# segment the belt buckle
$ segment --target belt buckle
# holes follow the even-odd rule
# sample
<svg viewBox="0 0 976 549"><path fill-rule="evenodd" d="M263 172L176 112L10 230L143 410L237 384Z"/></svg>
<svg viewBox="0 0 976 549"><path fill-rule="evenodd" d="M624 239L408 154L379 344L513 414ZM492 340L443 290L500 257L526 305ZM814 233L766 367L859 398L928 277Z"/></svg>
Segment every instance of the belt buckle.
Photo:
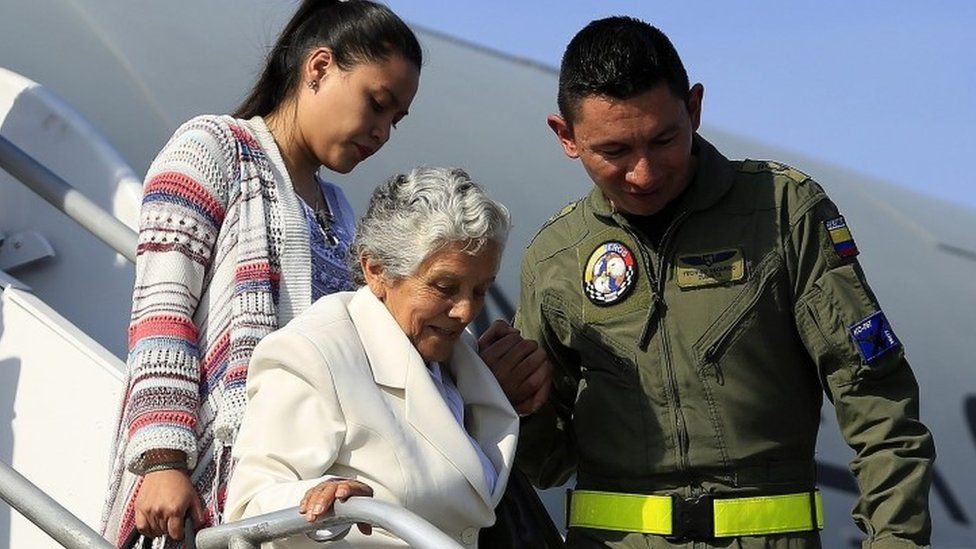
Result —
<svg viewBox="0 0 976 549"><path fill-rule="evenodd" d="M714 507L713 503L716 498L713 494L704 493L689 498L685 498L676 494L672 496L672 534L666 538L676 542L685 542L692 541L703 542L714 540Z"/></svg>

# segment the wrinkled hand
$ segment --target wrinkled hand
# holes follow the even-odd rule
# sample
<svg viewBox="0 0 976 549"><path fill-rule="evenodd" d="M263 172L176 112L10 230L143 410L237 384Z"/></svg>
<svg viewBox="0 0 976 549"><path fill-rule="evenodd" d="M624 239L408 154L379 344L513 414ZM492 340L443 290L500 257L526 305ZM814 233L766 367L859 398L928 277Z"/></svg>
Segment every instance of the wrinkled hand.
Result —
<svg viewBox="0 0 976 549"><path fill-rule="evenodd" d="M502 320L495 320L479 339L479 354L492 371L504 392L515 409L520 415L528 415L539 409L548 399L552 383L552 366L544 350L533 340L524 339L517 329Z"/></svg>
<svg viewBox="0 0 976 549"><path fill-rule="evenodd" d="M371 487L361 482L347 479L331 479L322 482L307 491L299 506L299 512L304 515L309 522L314 522L332 509L334 501L338 500L344 502L351 496L360 496L373 497L373 491ZM369 523L357 523L358 529L365 535L370 535L372 530Z"/></svg>
<svg viewBox="0 0 976 549"><path fill-rule="evenodd" d="M135 516L136 528L142 535L153 538L165 535L174 540L182 540L184 535L184 521L188 510L192 511L192 516L195 526L201 529L206 522L206 515L202 503L190 481L188 471L175 469L148 473L144 477L135 502Z"/></svg>

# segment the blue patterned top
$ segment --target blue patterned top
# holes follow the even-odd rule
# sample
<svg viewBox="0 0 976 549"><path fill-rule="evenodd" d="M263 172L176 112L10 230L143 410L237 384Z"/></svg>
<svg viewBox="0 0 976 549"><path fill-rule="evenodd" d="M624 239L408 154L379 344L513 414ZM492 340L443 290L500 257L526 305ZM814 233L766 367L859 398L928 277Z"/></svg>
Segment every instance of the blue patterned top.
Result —
<svg viewBox="0 0 976 549"><path fill-rule="evenodd" d="M299 197L310 235L312 298L313 302L324 296L337 292L354 289L347 262L347 257L355 232L355 218L351 207L340 188L333 184L316 177L333 217L333 222L328 235L321 228L315 218L314 211Z"/></svg>

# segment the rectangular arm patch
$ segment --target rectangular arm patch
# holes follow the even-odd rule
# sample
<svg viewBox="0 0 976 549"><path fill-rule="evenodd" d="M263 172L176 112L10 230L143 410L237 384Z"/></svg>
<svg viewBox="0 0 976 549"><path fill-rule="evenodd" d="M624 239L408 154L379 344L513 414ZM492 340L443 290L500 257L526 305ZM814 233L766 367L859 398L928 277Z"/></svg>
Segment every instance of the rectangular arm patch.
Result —
<svg viewBox="0 0 976 549"><path fill-rule="evenodd" d="M832 244L837 255L842 258L853 257L858 255L858 249L851 233L843 217L840 217L825 221L825 226Z"/></svg>
<svg viewBox="0 0 976 549"><path fill-rule="evenodd" d="M870 363L887 352L898 347L900 343L890 326L883 312L879 310L862 320L850 326L849 331L862 357L866 363Z"/></svg>

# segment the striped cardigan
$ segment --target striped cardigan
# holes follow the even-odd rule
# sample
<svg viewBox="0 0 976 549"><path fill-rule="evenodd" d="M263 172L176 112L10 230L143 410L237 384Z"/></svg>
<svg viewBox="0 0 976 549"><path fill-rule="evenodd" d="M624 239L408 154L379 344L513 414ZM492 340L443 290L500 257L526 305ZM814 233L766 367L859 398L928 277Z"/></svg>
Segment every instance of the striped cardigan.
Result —
<svg viewBox="0 0 976 549"><path fill-rule="evenodd" d="M260 117L245 121L226 116L199 116L180 127L155 160L147 173L141 213L127 363L128 377L119 420L111 481L103 517L104 535L119 544L134 528L133 505L141 477L143 452L152 449L176 449L187 453L192 480L204 501L211 523L219 523L230 466L230 448L244 413L247 363L258 341L311 305L309 236L300 205L270 131Z"/></svg>

